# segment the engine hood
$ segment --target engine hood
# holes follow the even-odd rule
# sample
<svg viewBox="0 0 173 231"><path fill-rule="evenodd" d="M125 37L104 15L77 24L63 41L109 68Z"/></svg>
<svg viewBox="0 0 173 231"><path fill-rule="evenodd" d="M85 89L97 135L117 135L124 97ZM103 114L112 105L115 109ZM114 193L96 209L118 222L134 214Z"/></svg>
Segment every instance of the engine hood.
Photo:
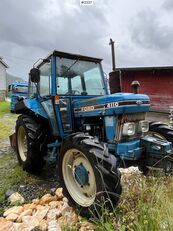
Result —
<svg viewBox="0 0 173 231"><path fill-rule="evenodd" d="M114 93L116 94L102 96L74 102L73 104L75 117L88 116L109 115L116 114L133 113L144 112L148 112L150 108L150 100L148 96L146 95L141 94L125 93Z"/></svg>

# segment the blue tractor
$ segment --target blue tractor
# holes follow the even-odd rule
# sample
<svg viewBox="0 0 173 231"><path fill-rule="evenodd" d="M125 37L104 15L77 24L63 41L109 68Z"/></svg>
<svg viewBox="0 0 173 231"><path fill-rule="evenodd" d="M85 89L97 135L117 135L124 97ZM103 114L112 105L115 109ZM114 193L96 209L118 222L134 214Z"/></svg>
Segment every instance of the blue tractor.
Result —
<svg viewBox="0 0 173 231"><path fill-rule="evenodd" d="M26 82L20 82L16 81L14 82L8 86L8 91L11 92L10 99L11 97L10 106L10 111L13 112L14 112L15 108L15 105L18 101L20 99L23 97L24 98L26 98L28 93L28 83Z"/></svg>
<svg viewBox="0 0 173 231"><path fill-rule="evenodd" d="M106 85L104 75L101 64L101 59L57 51L53 51L50 55L38 63L36 67L32 68L29 75L29 94L27 98L17 103L15 109L16 113L20 114L16 122L16 131L15 131L17 155L19 163L25 171L34 172L42 169L46 160L53 160L57 162L57 169L60 182L63 187L65 196L82 211L85 212L102 202L108 201L110 205L116 205L122 190L121 185L119 167L138 166L142 171L146 171L150 167L154 166L168 170L172 152L172 147L170 142L154 137L147 135L149 125L145 118L146 112L148 112L150 107L150 101L147 95L132 93L121 93L109 94Z"/></svg>

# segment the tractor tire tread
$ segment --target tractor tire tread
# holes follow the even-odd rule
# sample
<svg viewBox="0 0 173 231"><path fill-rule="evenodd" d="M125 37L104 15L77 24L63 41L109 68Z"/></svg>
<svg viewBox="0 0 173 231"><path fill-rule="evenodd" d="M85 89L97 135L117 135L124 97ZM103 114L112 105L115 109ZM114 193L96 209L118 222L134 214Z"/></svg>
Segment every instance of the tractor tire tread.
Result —
<svg viewBox="0 0 173 231"><path fill-rule="evenodd" d="M19 163L23 168L25 171L33 173L40 172L43 167L45 162L43 158L43 157L46 153L46 145L44 144L45 140L45 130L41 125L36 123L34 119L29 116L25 115L20 115L22 116L19 116L17 121L16 124L16 141L17 139L17 133L19 126L23 126L26 131L27 137L27 156L26 161L22 161L19 154L18 147L18 143L17 146L17 155Z"/></svg>

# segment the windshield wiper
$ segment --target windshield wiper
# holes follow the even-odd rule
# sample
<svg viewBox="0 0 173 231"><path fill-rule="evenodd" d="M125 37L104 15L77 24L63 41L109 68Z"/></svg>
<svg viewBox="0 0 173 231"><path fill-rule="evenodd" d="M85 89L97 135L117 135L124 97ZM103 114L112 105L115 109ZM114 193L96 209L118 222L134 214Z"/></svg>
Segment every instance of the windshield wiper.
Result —
<svg viewBox="0 0 173 231"><path fill-rule="evenodd" d="M68 70L65 70L63 74L60 76L64 77L65 74L77 63L80 59L80 58L76 60L71 64L71 66L66 69Z"/></svg>

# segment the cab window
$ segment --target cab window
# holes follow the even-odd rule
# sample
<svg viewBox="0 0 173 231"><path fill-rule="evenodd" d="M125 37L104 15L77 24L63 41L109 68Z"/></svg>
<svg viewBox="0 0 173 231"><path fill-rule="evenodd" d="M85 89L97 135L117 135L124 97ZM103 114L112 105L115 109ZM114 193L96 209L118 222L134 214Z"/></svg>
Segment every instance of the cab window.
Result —
<svg viewBox="0 0 173 231"><path fill-rule="evenodd" d="M39 85L40 91L40 96L44 96L52 94L51 93L51 67L50 63L45 63L39 68L40 70L40 81Z"/></svg>

